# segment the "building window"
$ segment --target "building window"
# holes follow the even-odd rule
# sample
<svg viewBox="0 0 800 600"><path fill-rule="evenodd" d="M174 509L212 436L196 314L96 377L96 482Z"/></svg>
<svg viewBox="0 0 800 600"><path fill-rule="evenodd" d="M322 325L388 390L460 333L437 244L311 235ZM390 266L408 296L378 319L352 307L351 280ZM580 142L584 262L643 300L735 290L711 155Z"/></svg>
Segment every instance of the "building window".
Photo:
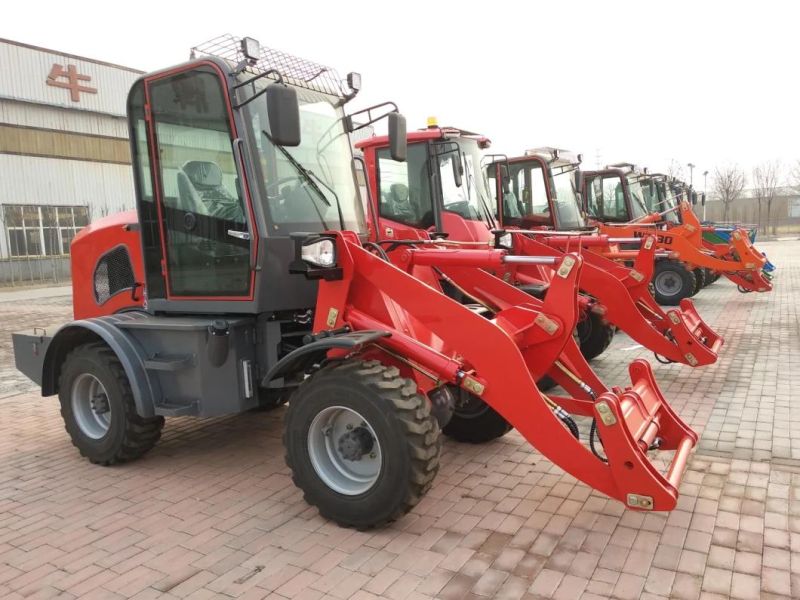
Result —
<svg viewBox="0 0 800 600"><path fill-rule="evenodd" d="M19 205L2 205L2 212L8 243L9 257L57 256L69 254L70 243L78 230L89 224L88 206L41 206Z"/></svg>

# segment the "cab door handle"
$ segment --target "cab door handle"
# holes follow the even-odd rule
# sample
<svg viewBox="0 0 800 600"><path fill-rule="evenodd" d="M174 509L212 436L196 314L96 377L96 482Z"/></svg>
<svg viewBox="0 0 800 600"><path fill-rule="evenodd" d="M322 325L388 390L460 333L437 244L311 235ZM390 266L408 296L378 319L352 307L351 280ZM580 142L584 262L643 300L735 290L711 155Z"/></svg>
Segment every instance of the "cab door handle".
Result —
<svg viewBox="0 0 800 600"><path fill-rule="evenodd" d="M246 231L228 230L227 233L228 236L247 241L250 241L251 237L250 233Z"/></svg>

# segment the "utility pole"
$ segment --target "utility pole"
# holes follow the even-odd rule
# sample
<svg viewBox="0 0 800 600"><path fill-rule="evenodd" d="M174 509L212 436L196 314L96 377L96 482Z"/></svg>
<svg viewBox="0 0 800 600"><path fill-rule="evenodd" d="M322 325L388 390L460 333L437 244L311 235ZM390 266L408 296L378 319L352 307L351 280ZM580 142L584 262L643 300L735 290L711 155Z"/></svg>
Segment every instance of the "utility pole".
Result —
<svg viewBox="0 0 800 600"><path fill-rule="evenodd" d="M690 188L692 187L693 169L697 166L692 163L688 163L687 166L689 167L690 171Z"/></svg>
<svg viewBox="0 0 800 600"><path fill-rule="evenodd" d="M709 172L707 169L703 174L704 180L704 188L703 192L704 196L703 211L703 221L707 220L706 219L706 204L708 200L707 193L707 176Z"/></svg>

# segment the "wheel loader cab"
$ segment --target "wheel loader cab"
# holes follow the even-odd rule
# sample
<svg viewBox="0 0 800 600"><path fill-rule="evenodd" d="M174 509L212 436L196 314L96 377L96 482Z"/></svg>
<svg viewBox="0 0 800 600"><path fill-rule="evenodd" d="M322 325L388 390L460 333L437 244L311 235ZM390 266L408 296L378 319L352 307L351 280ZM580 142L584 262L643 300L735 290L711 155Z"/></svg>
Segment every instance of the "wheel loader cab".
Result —
<svg viewBox="0 0 800 600"><path fill-rule="evenodd" d="M321 83L285 78L297 95L300 137L298 145L281 145L275 137L274 109L266 89L282 76L254 77L252 71L212 56L142 77L134 84L129 97L129 116L148 308L154 312L258 314L278 310L305 310L315 306L316 283L289 274L287 266L295 256L291 233L347 230L362 234L367 230L353 169L353 157L343 119L343 93L328 92Z"/></svg>
<svg viewBox="0 0 800 600"><path fill-rule="evenodd" d="M392 160L387 137L375 137L357 144L364 154L371 189L377 190L372 207L380 222L379 239L416 237L418 230L446 233L457 240L488 241L495 223L489 187L481 168L482 150L489 143L486 138L449 128L431 127L409 134L407 158L402 164Z"/></svg>
<svg viewBox="0 0 800 600"><path fill-rule="evenodd" d="M584 208L590 217L601 222L623 223L647 216L648 212L645 202L642 188L637 176L629 176L624 169L610 168L597 171L586 171L584 175Z"/></svg>
<svg viewBox="0 0 800 600"><path fill-rule="evenodd" d="M554 149L546 148L530 151L523 156L490 163L486 168L490 188L494 195L494 205L501 209L498 219L502 227L514 227L523 229L548 228L570 230L586 228L587 224L581 206L577 180L580 161L570 153L559 151L557 157L552 153Z"/></svg>

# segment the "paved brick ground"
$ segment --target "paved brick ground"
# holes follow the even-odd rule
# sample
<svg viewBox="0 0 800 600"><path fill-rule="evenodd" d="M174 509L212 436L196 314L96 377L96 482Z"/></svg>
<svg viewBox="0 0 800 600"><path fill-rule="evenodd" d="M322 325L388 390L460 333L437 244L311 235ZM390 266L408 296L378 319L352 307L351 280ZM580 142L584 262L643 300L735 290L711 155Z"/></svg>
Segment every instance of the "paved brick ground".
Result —
<svg viewBox="0 0 800 600"><path fill-rule="evenodd" d="M676 408L703 436L682 485L679 508L668 514L633 513L591 491L538 455L515 433L480 448L446 442L440 475L430 493L414 511L388 529L364 533L342 530L320 518L292 485L282 459L280 412L210 420L171 419L162 442L144 459L123 467L99 468L80 459L63 432L56 400L39 398L12 366L6 331L69 317L68 297L0 303L0 598L63 598L415 598L771 598L800 598L800 409L793 405L791 391L800 381L797 302L800 297L800 242L762 244L781 268L775 294L741 295L722 279L696 298L700 313L727 339L721 362L702 370L656 364L657 379ZM644 353L623 335L595 365L607 383L625 384L625 363Z"/></svg>

